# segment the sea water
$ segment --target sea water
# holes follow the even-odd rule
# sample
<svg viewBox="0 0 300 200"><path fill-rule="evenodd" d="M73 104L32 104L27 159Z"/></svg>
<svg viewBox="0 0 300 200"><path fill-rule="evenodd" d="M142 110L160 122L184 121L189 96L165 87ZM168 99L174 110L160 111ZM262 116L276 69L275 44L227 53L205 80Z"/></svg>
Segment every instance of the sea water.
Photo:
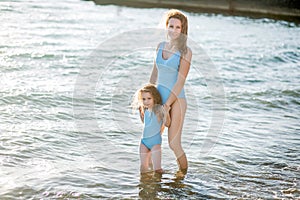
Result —
<svg viewBox="0 0 300 200"><path fill-rule="evenodd" d="M166 9L142 9L112 6L99 6L90 1L69 0L55 1L34 0L30 1L0 1L0 71L0 199L97 199L101 198L154 199L240 199L295 199L300 197L299 185L300 173L300 30L299 25L291 22L199 13L186 13L189 19L189 40L193 53L190 71L186 81L188 108L181 140L189 162L189 172L184 176L177 173L176 161L168 145L167 131L163 132L163 152L162 165L165 171L162 177L141 178L139 172L139 159L138 148L142 126L136 113L132 112L130 105L134 92L143 84L148 82L158 41L144 42L153 35L152 31L161 28L161 19ZM130 49L130 41L139 48ZM165 39L163 34L156 38Z"/></svg>

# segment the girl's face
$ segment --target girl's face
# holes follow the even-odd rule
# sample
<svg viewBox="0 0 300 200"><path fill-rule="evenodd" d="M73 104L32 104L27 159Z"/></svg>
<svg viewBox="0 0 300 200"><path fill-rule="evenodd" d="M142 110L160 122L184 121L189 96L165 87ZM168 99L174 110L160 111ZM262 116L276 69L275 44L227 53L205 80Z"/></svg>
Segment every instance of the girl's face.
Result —
<svg viewBox="0 0 300 200"><path fill-rule="evenodd" d="M142 95L142 99L143 105L145 108L152 109L152 108L154 105L154 100L152 95L148 92L142 92L141 97Z"/></svg>
<svg viewBox="0 0 300 200"><path fill-rule="evenodd" d="M176 39L180 36L182 28L181 28L182 26L181 21L179 19L175 18L170 18L169 21L167 28L168 30L168 35L172 41L172 39Z"/></svg>

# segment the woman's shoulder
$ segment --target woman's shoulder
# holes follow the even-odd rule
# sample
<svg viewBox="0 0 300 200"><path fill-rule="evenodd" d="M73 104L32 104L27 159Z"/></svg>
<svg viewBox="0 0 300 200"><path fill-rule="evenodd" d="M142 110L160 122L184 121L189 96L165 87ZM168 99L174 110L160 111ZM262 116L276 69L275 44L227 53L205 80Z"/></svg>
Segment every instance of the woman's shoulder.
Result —
<svg viewBox="0 0 300 200"><path fill-rule="evenodd" d="M162 41L158 43L156 50L157 50L163 46L166 42L167 41Z"/></svg>
<svg viewBox="0 0 300 200"><path fill-rule="evenodd" d="M192 51L190 47L187 46L186 56L188 53L188 55L192 55Z"/></svg>
<svg viewBox="0 0 300 200"><path fill-rule="evenodd" d="M192 55L192 51L190 47L187 47L185 54L182 56L187 59L191 59Z"/></svg>

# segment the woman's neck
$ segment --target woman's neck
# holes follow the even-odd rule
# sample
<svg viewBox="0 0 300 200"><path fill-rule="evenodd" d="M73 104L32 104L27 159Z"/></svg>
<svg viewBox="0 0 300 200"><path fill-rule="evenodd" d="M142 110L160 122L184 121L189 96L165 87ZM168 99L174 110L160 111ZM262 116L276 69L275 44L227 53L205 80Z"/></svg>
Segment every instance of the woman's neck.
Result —
<svg viewBox="0 0 300 200"><path fill-rule="evenodd" d="M171 40L168 42L167 49L168 50L172 52L174 52L178 50L178 42L175 40Z"/></svg>

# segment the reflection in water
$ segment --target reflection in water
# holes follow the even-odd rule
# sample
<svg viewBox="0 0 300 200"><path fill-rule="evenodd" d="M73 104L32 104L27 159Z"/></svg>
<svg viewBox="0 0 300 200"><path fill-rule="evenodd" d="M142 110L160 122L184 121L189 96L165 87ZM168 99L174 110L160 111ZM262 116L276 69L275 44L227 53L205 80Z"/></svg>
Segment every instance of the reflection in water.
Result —
<svg viewBox="0 0 300 200"><path fill-rule="evenodd" d="M166 198L179 197L186 197L193 194L191 187L187 185L187 184L184 180L186 173L181 171L177 171L173 177L169 178L171 174L167 173L163 174L155 173L150 172L148 173L141 174L139 187L139 197L142 199L156 199L162 197Z"/></svg>
<svg viewBox="0 0 300 200"><path fill-rule="evenodd" d="M149 172L150 173L145 173L141 174L139 188L139 197L142 199L153 199L157 198L159 194L158 193L162 190L161 183L162 174Z"/></svg>
<svg viewBox="0 0 300 200"><path fill-rule="evenodd" d="M54 4L46 0L40 0L37 6L30 1L11 1L7 4L0 1L0 19L1 23L0 44L1 59L0 74L0 156L0 199L136 199L140 198L145 199L299 199L300 195L300 152L299 143L300 78L299 71L300 55L299 24L273 20L187 13L190 19L190 38L204 49L215 64L222 78L226 91L226 118L222 133L212 151L206 155L200 154L200 148L206 138L212 116L212 99L204 77L205 71L198 70L204 62L200 53L193 49L193 63L187 81L187 93L189 104L182 139L189 161L189 172L184 176L175 175L176 165L173 154L168 145L167 133L163 135L163 167L168 170L159 178L153 176L140 178L138 174L138 143L140 135L140 121L136 124L127 110L119 110L120 106L126 105L136 87L148 80L156 47L136 49L121 45L122 41L118 39L102 54L103 59L115 59L107 68L98 64L86 65L94 60L93 56L105 41L110 41L117 36L140 29L156 27L166 9L139 9L111 6L96 6L92 2L76 0L58 1ZM103 69L105 73L97 78L97 89L94 98L76 97L74 88L79 72L85 68L90 75L95 69ZM78 119L73 115L76 107L84 112ZM77 120L86 127L81 132ZM96 84L88 81L81 86L89 86ZM142 48L146 46L141 41L137 41ZM97 126L89 125L97 119ZM118 56L114 57L119 50L123 52ZM84 105L90 105L90 110Z"/></svg>

